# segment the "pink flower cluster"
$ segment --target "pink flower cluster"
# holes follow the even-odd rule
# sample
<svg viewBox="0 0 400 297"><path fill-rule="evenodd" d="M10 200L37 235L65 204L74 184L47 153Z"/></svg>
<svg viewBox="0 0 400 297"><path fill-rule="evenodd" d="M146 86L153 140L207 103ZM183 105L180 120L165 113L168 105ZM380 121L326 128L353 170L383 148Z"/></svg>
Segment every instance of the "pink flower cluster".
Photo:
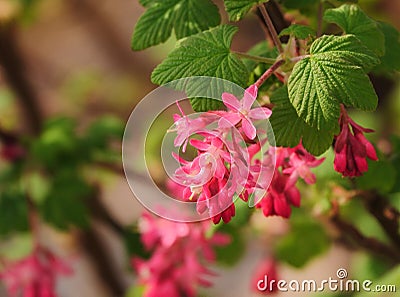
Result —
<svg viewBox="0 0 400 297"><path fill-rule="evenodd" d="M173 155L181 165L175 172L175 181L185 187L183 194L184 201L197 201L197 211L201 214L207 211L215 224L219 223L221 219L227 224L235 214L235 206L232 199L236 195L246 202L251 198L266 216L276 215L288 218L291 213L291 206L299 207L300 203L300 194L295 182L300 178L309 184L315 183L316 177L309 169L320 165L324 159L318 159L306 151L301 144L294 148L281 148L271 147L267 149L263 146L267 142L266 131L258 131L256 127L257 121L268 119L272 111L264 107L251 108L257 96L257 88L253 84L245 92L241 101L231 94L227 93L222 94L222 100L229 111L220 111L203 113L199 118L190 119L183 114L174 116L177 134L175 141L176 146L188 143L197 150L197 155L192 161L188 161L175 154ZM207 125L218 121L217 128L207 129ZM202 137L202 140L188 138L193 134ZM258 134L266 137L256 138Z"/></svg>
<svg viewBox="0 0 400 297"><path fill-rule="evenodd" d="M191 119L184 115L181 109L182 116L174 115L176 136L174 146L183 146L184 152L188 143L197 150L197 155L192 161L188 161L175 154L174 156L181 165L175 172L175 181L185 187L183 197L185 201L197 201L197 211L202 214L207 210L215 225L222 219L227 224L235 214L235 207L232 200L236 192L244 201L257 185L254 181L256 176L260 175L260 171L251 173L249 149L246 144L256 141L257 131L255 121L266 119L271 115L271 110L264 107L251 108L257 96L257 87L252 84L244 93L243 98L239 101L234 95L227 93L222 94L222 100L228 110L203 113L199 118ZM207 126L212 123L218 123L216 128L208 129ZM188 138L194 134L203 138L201 140Z"/></svg>
<svg viewBox="0 0 400 297"><path fill-rule="evenodd" d="M69 275L73 272L68 265L45 248L37 247L32 254L25 258L12 263L6 263L4 270L0 273L0 277L7 289L8 295L11 297L17 296L30 297L56 297L55 288L56 276L60 274L63 275Z"/></svg>
<svg viewBox="0 0 400 297"><path fill-rule="evenodd" d="M277 215L286 218L290 217L291 213L291 206L299 207L301 198L300 193L296 185L299 178L303 179L308 184L314 184L316 181L316 175L309 169L318 166L324 161L324 158L318 159L305 150L301 143L294 148L286 148L280 147L276 148L275 157L276 155L276 166L270 187L268 189L266 194L256 206L257 208L261 208L265 216L270 216Z"/></svg>
<svg viewBox="0 0 400 297"><path fill-rule="evenodd" d="M334 149L335 152L334 167L337 172L341 173L345 176L353 177L360 176L365 172L368 171L368 167L367 158L368 158L374 161L378 160L375 149L371 143L365 138L364 133L368 133L373 132L373 130L364 128L354 122L348 115L345 107L341 104L341 115L339 120L340 128L340 134L336 137L336 141Z"/></svg>
<svg viewBox="0 0 400 297"><path fill-rule="evenodd" d="M133 260L133 265L139 276L139 282L146 285L146 289L144 297L156 297L163 296L176 297L185 296L192 297L196 295L198 285L210 287L211 283L203 277L214 274L204 266L204 262L213 262L215 258L213 247L227 245L231 239L227 236L222 234L216 233L210 237L205 236L209 225L207 222L197 223L181 223L169 221L162 218L156 218L145 212L141 218L139 225L142 243L147 250L152 251L152 255L150 259L146 260L135 258Z"/></svg>

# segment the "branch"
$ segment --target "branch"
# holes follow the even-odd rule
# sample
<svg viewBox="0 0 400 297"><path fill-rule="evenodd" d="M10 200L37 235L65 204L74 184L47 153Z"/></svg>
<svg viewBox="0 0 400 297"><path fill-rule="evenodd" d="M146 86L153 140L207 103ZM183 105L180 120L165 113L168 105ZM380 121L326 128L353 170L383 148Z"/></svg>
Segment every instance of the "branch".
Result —
<svg viewBox="0 0 400 297"><path fill-rule="evenodd" d="M258 89L277 69L285 63L285 60L282 59L277 61L255 82L255 86L256 85Z"/></svg>
<svg viewBox="0 0 400 297"><path fill-rule="evenodd" d="M279 38L275 27L269 15L267 10L264 5L265 4L261 4L259 7L261 13L264 19L265 23L267 27L271 37L275 45L280 53L283 53L284 50L283 49L281 42Z"/></svg>
<svg viewBox="0 0 400 297"><path fill-rule="evenodd" d="M91 259L93 264L103 283L108 287L111 292L111 296L124 296L126 289L124 284L116 270L113 260L109 257L109 252L105 246L103 241L100 235L96 231L93 227L88 227L90 228L82 232L80 237L80 241L87 252L87 254Z"/></svg>
<svg viewBox="0 0 400 297"><path fill-rule="evenodd" d="M386 258L395 263L400 263L400 251L397 249L392 248L392 247L381 242L374 238L364 236L356 227L349 223L341 219L338 214L331 217L331 221L337 229L341 231L341 234L351 240L351 242L355 245L378 256Z"/></svg>
<svg viewBox="0 0 400 297"><path fill-rule="evenodd" d="M42 117L41 112L37 103L38 101L37 95L25 73L26 66L23 60L22 55L17 45L15 33L15 26L11 24L0 26L0 64L11 87L14 91L18 100L19 100L29 127L34 134L39 134L42 124Z"/></svg>
<svg viewBox="0 0 400 297"><path fill-rule="evenodd" d="M87 252L87 255L91 258L93 266L96 268L96 271L101 279L109 289L113 296L123 296L126 290L126 287L119 274L114 264L114 262L100 235L92 225L87 230L83 230L80 237L80 241ZM88 202L88 206L91 212L91 217L99 220L105 223L113 229L118 235L122 235L124 232L124 227L119 224L109 213L105 206L101 202L99 195L100 192L99 187L95 186L95 194Z"/></svg>
<svg viewBox="0 0 400 297"><path fill-rule="evenodd" d="M381 226L385 232L388 237L398 250L400 250L400 236L399 232L400 224L399 226L400 217L400 213L393 207L389 203L387 199L378 193L374 191L370 192L366 192L362 193L367 210L372 214Z"/></svg>
<svg viewBox="0 0 400 297"><path fill-rule="evenodd" d="M322 35L323 29L323 21L324 7L324 3L321 1L319 4L318 9L317 26L317 37L320 37Z"/></svg>
<svg viewBox="0 0 400 297"><path fill-rule="evenodd" d="M93 216L98 219L105 223L117 234L121 236L123 236L125 231L125 229L119 222L115 220L101 201L99 197L98 196L100 195L96 195L96 196L90 199L89 202L89 209L91 210L92 216ZM96 192L98 193L99 192L96 188Z"/></svg>

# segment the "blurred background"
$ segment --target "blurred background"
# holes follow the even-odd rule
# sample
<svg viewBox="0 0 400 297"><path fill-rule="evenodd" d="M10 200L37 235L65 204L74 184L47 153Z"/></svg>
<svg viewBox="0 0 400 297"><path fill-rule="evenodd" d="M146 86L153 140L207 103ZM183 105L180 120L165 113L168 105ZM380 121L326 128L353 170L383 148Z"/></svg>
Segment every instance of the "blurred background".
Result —
<svg viewBox="0 0 400 297"><path fill-rule="evenodd" d="M135 277L132 272L121 227L133 224L143 210L133 196L123 175L119 157L121 144L117 136L137 102L156 86L151 84L150 75L155 66L163 60L175 44L175 39L141 52L132 52L130 48L131 35L135 24L145 9L135 0L96 1L92 0L0 0L0 133L11 137L18 136L21 142L35 140L37 157L57 166L51 157L56 146L68 147L68 154L55 156L57 160L80 164L78 159L87 153L85 149L92 144L85 144L89 131L110 131L112 153L96 147L95 165L89 168L82 166L85 178L96 185L96 198L89 201L92 218L89 229L81 230L78 217L75 226L64 226L62 221L58 222L57 214L50 208L47 218L60 229L40 221L40 236L45 243L59 254L67 257L75 273L70 277L61 279L58 285L59 295L67 297L100 297L119 296L134 284ZM237 297L250 296L249 289L250 275L260 257L265 253L264 245L268 240L268 232L283 232L287 226L279 219L268 219L269 230L264 230L265 218L256 216L253 223L266 233L264 241L254 240L249 235L244 257L231 268L216 268L220 275L215 280L216 285L203 296ZM304 269L298 270L283 266L280 273L287 279L323 279L335 275L338 267L347 267L354 258L353 252L334 243L328 252L310 262ZM362 7L378 19L386 21L400 29L400 0L360 0ZM264 35L255 14L238 23L240 29L234 40L233 49L245 52L255 43L263 39ZM29 241L22 235L16 235L11 232L4 232L4 239L0 245L0 253L9 257L19 257L29 249ZM400 90L396 80L378 77L374 79L382 100L399 100ZM46 190L46 179L35 174L21 177L38 192L33 199L39 199ZM391 111L393 120L389 123L391 132L399 132L400 104ZM60 187L56 195L68 194L77 183L71 176L66 185ZM0 169L8 168L7 153L3 150L3 158L0 162ZM379 110L385 119L387 105L383 103ZM0 206L0 217L4 217L9 208ZM362 118L361 121L369 122L378 129L373 118ZM74 204L64 204L66 214ZM220 7L223 14L223 1L215 1ZM14 224L11 216L4 224ZM69 149L78 142L80 149ZM0 286L0 296L6 296L4 291ZM48 132L45 136L42 129Z"/></svg>

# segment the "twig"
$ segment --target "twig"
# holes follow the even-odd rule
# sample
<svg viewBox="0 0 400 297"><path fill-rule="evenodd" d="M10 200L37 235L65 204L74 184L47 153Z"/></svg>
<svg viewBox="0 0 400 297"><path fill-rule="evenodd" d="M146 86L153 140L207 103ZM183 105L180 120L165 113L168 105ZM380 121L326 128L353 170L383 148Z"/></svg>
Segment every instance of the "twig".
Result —
<svg viewBox="0 0 400 297"><path fill-rule="evenodd" d="M395 249L390 246L383 243L374 238L364 236L358 229L351 224L347 222L342 220L339 216L340 215L336 215L331 218L331 222L341 231L342 235L348 237L356 245L370 252L379 256L387 258L391 261L396 263L400 263L400 250Z"/></svg>
<svg viewBox="0 0 400 297"><path fill-rule="evenodd" d="M285 63L285 60L282 59L277 61L257 80L255 84L258 87L256 88L260 88L263 83L281 66Z"/></svg>
<svg viewBox="0 0 400 297"><path fill-rule="evenodd" d="M6 77L10 85L16 94L28 122L28 125L34 134L39 134L42 124L42 116L38 104L38 98L33 88L24 71L26 67L22 57L22 55L17 45L15 35L15 26L11 24L0 26L0 63L4 71Z"/></svg>
<svg viewBox="0 0 400 297"><path fill-rule="evenodd" d="M318 9L317 26L317 37L320 37L322 35L323 25L323 19L324 7L324 3L321 1L319 4Z"/></svg>
<svg viewBox="0 0 400 297"><path fill-rule="evenodd" d="M399 232L400 222L400 213L393 207L389 203L385 197L374 191L372 192L364 192L363 195L364 200L367 210L374 216L377 221L381 226L392 243L400 250L400 236Z"/></svg>
<svg viewBox="0 0 400 297"><path fill-rule="evenodd" d="M117 222L109 212L105 206L104 206L99 197L99 189L96 189L96 195L92 198L89 201L89 205L92 215L93 216L110 226L115 233L121 236L123 236L125 232L125 228L118 222Z"/></svg>
<svg viewBox="0 0 400 297"><path fill-rule="evenodd" d="M283 53L284 50L283 49L282 44L278 36L277 32L273 23L263 3L259 7L260 10L263 17L265 21L265 23L270 33L272 39L275 45L280 53Z"/></svg>
<svg viewBox="0 0 400 297"><path fill-rule="evenodd" d="M96 231L92 226L89 229L82 232L80 239L80 241L87 252L87 254L91 259L93 264L103 283L106 284L110 291L112 296L124 296L126 289L124 284L118 274L114 265L113 261L109 255L109 251L105 247L100 235Z"/></svg>

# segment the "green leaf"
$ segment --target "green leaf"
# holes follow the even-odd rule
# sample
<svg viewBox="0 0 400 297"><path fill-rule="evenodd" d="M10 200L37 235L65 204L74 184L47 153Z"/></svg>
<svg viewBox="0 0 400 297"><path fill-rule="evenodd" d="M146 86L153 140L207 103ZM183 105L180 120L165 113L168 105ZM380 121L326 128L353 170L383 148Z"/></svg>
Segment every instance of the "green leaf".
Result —
<svg viewBox="0 0 400 297"><path fill-rule="evenodd" d="M88 145L97 147L101 148L105 148L108 142L112 139L122 139L124 130L124 124L119 118L111 116L105 116L93 122L89 128L86 133L85 141Z"/></svg>
<svg viewBox="0 0 400 297"><path fill-rule="evenodd" d="M158 0L139 0L139 2L143 7L147 8L156 2Z"/></svg>
<svg viewBox="0 0 400 297"><path fill-rule="evenodd" d="M220 23L220 17L217 6L211 0L158 0L153 3L143 15L139 19L135 28L132 40L132 49L137 50L141 50L164 42L172 35L172 29L174 29L177 39L179 39L195 34L216 26ZM145 1L146 5L151 3L149 1Z"/></svg>
<svg viewBox="0 0 400 297"><path fill-rule="evenodd" d="M336 24L343 29L346 34L353 34L367 47L380 56L384 55L385 49L385 39L384 35L380 29L377 22L370 18L355 4L345 4L337 8L329 9L325 12L324 19L325 21Z"/></svg>
<svg viewBox="0 0 400 297"><path fill-rule="evenodd" d="M86 228L89 224L89 219L88 210L85 201L91 193L92 189L86 183L76 172L70 171L61 172L56 175L53 182L52 188L49 192L46 198L40 206L40 210L44 219L49 223L58 228L64 230L68 229L72 225L82 228Z"/></svg>
<svg viewBox="0 0 400 297"><path fill-rule="evenodd" d="M368 190L376 190L382 193L389 193L393 188L396 182L397 178L397 173L395 167L389 162L381 159L378 161L372 161L368 160L368 164L369 170L365 172L363 176L357 178L356 181L357 186L361 189Z"/></svg>
<svg viewBox="0 0 400 297"><path fill-rule="evenodd" d="M29 255L32 251L34 247L32 233L20 233L14 234L10 237L7 237L5 241L3 238L0 247L0 257L5 258L9 260L19 260Z"/></svg>
<svg viewBox="0 0 400 297"><path fill-rule="evenodd" d="M323 36L312 43L310 50L310 57L305 58L297 63L294 67L288 82L289 94L289 98L297 113L306 123L319 130L331 130L337 123L340 113L339 103L342 103L346 105L370 111L376 109L377 105L377 96L365 70L379 63L377 57L368 49L362 45L354 35L347 35L343 36Z"/></svg>
<svg viewBox="0 0 400 297"><path fill-rule="evenodd" d="M29 192L30 196L34 202L34 203L39 204L43 202L49 191L51 186L49 179L43 175L37 172L33 172L33 173L27 175L26 174L24 178L25 186L26 190Z"/></svg>
<svg viewBox="0 0 400 297"><path fill-rule="evenodd" d="M298 145L301 139L303 144L307 151L314 155L319 155L325 152L332 145L334 133L334 130L318 130L308 125L297 115L296 111L290 103L288 95L287 87L283 87L276 90L270 97L271 101L274 105L273 112L270 119L274 134L277 146L294 147Z"/></svg>
<svg viewBox="0 0 400 297"><path fill-rule="evenodd" d="M246 85L249 74L243 62L230 51L230 47L233 36L238 28L227 25L223 25L216 28L192 36L182 41L178 47L153 71L151 79L153 83L161 85L182 78L196 76L205 76L221 78L237 84L243 87ZM203 111L212 109L216 109L222 106L221 102L214 102L216 100L195 98L191 102L195 111ZM212 94L212 89L210 85L210 91Z"/></svg>
<svg viewBox="0 0 400 297"><path fill-rule="evenodd" d="M146 286L144 285L135 285L128 289L128 290L126 294L125 293L125 297L141 297L145 296L146 290Z"/></svg>
<svg viewBox="0 0 400 297"><path fill-rule="evenodd" d="M129 256L133 256L142 258L143 259L148 259L150 256L150 252L146 251L141 241L141 235L139 232L135 232L130 230L126 230L124 234L124 240L125 246Z"/></svg>
<svg viewBox="0 0 400 297"><path fill-rule="evenodd" d="M38 160L44 165L52 169L57 170L61 164L68 164L70 167L83 157L78 150L78 140L75 131L75 124L71 119L63 118L57 118L46 123L44 130L38 139L33 143L33 152Z"/></svg>
<svg viewBox="0 0 400 297"><path fill-rule="evenodd" d="M383 22L379 22L379 27L383 33L385 38L385 54L381 58L381 64L377 66L375 70L382 71L400 71L400 35L397 29L391 25Z"/></svg>
<svg viewBox="0 0 400 297"><path fill-rule="evenodd" d="M295 37L299 39L306 39L310 37L311 36L315 36L316 34L315 30L314 30L308 26L301 25L297 24L293 24L288 27L282 30L280 34L279 33L280 38L281 36L290 35Z"/></svg>
<svg viewBox="0 0 400 297"><path fill-rule="evenodd" d="M303 267L306 264L312 259L320 255L328 249L330 245L330 241L329 238L321 224L317 222L304 213L301 212L291 218L291 231L276 244L275 251L276 255L279 260L297 268ZM296 214L297 210L293 213Z"/></svg>
<svg viewBox="0 0 400 297"><path fill-rule="evenodd" d="M400 282L400 265L397 265L391 270L383 276L377 280L374 280L373 284L369 287L372 291L366 291L364 290L355 294L354 293L354 297L379 297L383 296L388 297L394 297L398 296L398 285ZM380 285L383 290L382 286L385 286L386 292L383 293L382 291L374 290L376 287L376 285Z"/></svg>
<svg viewBox="0 0 400 297"><path fill-rule="evenodd" d="M232 266L236 264L241 258L245 251L246 243L244 239L242 233L241 235L240 230L237 226L233 226L230 224L221 223L215 227L217 232L221 232L227 234L231 237L231 241L229 245L221 247L215 247L217 258L217 263L227 266Z"/></svg>
<svg viewBox="0 0 400 297"><path fill-rule="evenodd" d="M8 190L1 193L0 198L0 235L7 235L15 232L28 231L28 213L27 202L25 194L19 191L15 190Z"/></svg>
<svg viewBox="0 0 400 297"><path fill-rule="evenodd" d="M251 9L253 7L258 4L265 3L263 2L268 2L268 0L224 0L225 7L227 12L229 16L229 20L232 21L238 21L244 17Z"/></svg>
<svg viewBox="0 0 400 297"><path fill-rule="evenodd" d="M318 156L322 154L328 150L332 146L334 135L338 133L334 133L338 127L338 125L331 130L319 130L306 124L304 124L302 143L305 149L313 155Z"/></svg>

